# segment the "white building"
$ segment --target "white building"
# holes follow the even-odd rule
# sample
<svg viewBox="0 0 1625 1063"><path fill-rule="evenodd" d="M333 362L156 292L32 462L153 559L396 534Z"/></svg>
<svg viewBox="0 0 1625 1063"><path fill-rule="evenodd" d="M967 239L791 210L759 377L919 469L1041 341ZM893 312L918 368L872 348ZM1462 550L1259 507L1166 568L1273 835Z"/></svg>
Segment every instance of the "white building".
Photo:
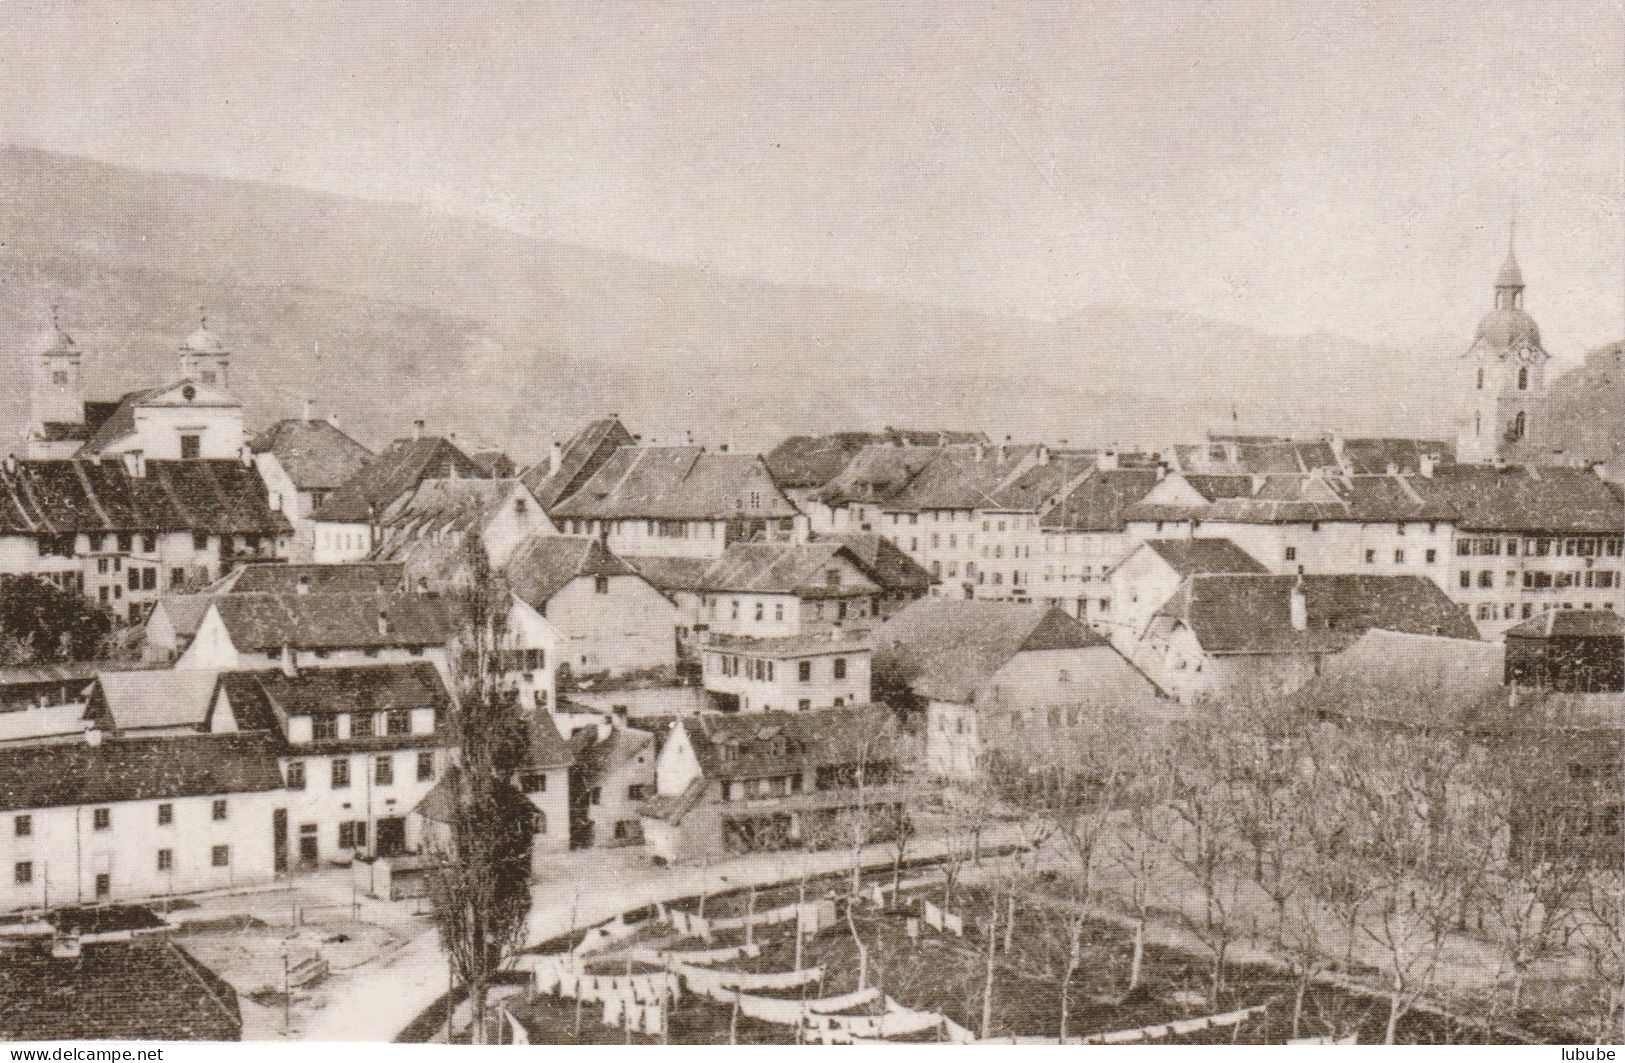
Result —
<svg viewBox="0 0 1625 1063"><path fill-rule="evenodd" d="M286 516L294 531L289 556L294 561L309 561L315 554L315 528L311 518L316 509L375 455L339 429L335 420L314 418L308 409L304 418L280 420L251 439L248 445L269 494L270 507Z"/></svg>
<svg viewBox="0 0 1625 1063"><path fill-rule="evenodd" d="M827 708L866 704L871 701L871 646L866 639L849 637L837 631L823 636L791 636L776 638L732 638L716 636L701 647L703 684L723 711L752 712L808 712Z"/></svg>

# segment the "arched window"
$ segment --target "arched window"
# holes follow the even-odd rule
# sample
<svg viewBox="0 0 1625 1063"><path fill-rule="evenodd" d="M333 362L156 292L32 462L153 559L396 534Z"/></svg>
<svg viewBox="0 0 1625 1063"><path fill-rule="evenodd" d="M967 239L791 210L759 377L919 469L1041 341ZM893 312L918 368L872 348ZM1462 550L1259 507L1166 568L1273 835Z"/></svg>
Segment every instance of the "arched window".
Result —
<svg viewBox="0 0 1625 1063"><path fill-rule="evenodd" d="M1519 390L1527 390L1528 384L1528 367L1520 367L1518 377L1518 386Z"/></svg>
<svg viewBox="0 0 1625 1063"><path fill-rule="evenodd" d="M1521 411L1516 414L1513 424L1512 438L1516 440L1524 438L1526 427L1526 417L1525 412Z"/></svg>
<svg viewBox="0 0 1625 1063"><path fill-rule="evenodd" d="M1484 370L1481 366L1477 371L1477 389L1482 390L1484 386Z"/></svg>

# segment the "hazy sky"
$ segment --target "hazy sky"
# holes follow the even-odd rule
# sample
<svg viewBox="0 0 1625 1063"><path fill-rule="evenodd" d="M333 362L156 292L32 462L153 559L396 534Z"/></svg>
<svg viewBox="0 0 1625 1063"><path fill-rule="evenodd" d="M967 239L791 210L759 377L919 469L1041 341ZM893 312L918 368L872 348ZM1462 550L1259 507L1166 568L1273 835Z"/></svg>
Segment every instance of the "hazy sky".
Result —
<svg viewBox="0 0 1625 1063"><path fill-rule="evenodd" d="M150 168L247 177L437 206L539 234L780 281L862 287L973 307L1051 318L1100 301L1165 304L1282 332L1329 331L1400 343L1468 330L1487 302L1515 202L1529 303L1554 351L1566 355L1621 336L1625 57L1621 3L1144 3L609 3L0 3L0 139Z"/></svg>

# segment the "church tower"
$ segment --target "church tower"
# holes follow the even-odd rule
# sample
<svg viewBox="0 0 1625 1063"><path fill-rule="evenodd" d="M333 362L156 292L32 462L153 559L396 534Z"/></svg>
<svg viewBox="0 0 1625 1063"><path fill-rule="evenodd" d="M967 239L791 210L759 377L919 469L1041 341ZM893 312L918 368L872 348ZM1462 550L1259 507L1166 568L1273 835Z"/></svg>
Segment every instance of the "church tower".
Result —
<svg viewBox="0 0 1625 1063"><path fill-rule="evenodd" d="M1529 436L1544 408L1546 389L1545 373L1550 356L1543 349L1537 324L1524 309L1524 282L1510 239L1507 256L1494 283L1494 306L1480 321L1472 344L1464 356L1466 405L1465 420L1457 449L1458 459L1464 462L1491 462L1504 459L1515 445Z"/></svg>
<svg viewBox="0 0 1625 1063"><path fill-rule="evenodd" d="M82 366L82 354L72 338L61 328L57 308L52 307L51 326L32 344L30 374L30 418L35 433L40 434L47 423L75 425L84 421Z"/></svg>
<svg viewBox="0 0 1625 1063"><path fill-rule="evenodd" d="M200 307L200 325L182 343L178 352L182 377L204 386L225 392L229 388L228 374L231 354L217 335L208 329L206 316Z"/></svg>

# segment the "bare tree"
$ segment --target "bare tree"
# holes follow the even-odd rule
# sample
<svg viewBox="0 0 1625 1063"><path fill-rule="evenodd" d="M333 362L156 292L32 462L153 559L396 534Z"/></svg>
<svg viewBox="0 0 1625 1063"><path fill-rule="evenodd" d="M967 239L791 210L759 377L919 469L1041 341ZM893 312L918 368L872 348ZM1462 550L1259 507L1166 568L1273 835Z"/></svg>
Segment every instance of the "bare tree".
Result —
<svg viewBox="0 0 1625 1063"><path fill-rule="evenodd" d="M530 862L535 810L512 783L524 763L528 733L515 690L499 680L499 657L507 598L496 582L477 534L465 540L466 589L460 593L461 629L457 691L449 721L460 761L438 784L450 801L442 831L431 837L429 888L441 941L455 971L470 993L474 1042L485 1043L486 1000L493 979L523 943L530 903Z"/></svg>

